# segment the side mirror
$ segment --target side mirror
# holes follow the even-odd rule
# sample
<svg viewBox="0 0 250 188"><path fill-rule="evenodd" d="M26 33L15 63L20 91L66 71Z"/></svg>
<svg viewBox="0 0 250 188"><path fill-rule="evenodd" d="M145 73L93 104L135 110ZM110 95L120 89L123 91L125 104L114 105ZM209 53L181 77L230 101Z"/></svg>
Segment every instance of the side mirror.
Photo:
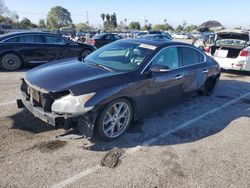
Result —
<svg viewBox="0 0 250 188"><path fill-rule="evenodd" d="M151 71L149 72L159 72L157 73L162 72L166 72L170 71L170 68L168 66L160 65L152 65L149 70Z"/></svg>

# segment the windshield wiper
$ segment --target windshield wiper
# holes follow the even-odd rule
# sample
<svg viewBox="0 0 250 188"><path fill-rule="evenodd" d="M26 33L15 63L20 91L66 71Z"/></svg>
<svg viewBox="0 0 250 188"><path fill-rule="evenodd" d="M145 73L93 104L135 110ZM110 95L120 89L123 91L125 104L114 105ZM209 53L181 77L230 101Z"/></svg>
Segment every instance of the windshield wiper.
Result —
<svg viewBox="0 0 250 188"><path fill-rule="evenodd" d="M94 62L89 62L83 61L86 62L88 64L89 64L102 68L111 72L113 72L113 69L112 69L101 64L93 63Z"/></svg>

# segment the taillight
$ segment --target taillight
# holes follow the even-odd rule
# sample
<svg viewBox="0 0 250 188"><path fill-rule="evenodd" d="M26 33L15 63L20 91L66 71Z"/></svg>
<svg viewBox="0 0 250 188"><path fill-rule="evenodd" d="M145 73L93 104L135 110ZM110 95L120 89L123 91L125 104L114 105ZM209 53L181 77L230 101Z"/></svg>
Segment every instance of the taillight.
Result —
<svg viewBox="0 0 250 188"><path fill-rule="evenodd" d="M96 44L96 42L93 38L93 40L91 40L91 44L94 45Z"/></svg>
<svg viewBox="0 0 250 188"><path fill-rule="evenodd" d="M247 50L242 50L240 54L240 56L245 57L247 57L249 53Z"/></svg>
<svg viewBox="0 0 250 188"><path fill-rule="evenodd" d="M206 47L205 50L205 52L210 53L210 49L212 49L210 47Z"/></svg>

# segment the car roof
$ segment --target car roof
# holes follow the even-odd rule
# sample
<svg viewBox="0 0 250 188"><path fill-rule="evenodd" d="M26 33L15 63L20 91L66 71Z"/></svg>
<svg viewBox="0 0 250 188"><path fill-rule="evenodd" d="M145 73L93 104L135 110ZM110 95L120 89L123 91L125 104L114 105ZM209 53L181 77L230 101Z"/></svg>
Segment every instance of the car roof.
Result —
<svg viewBox="0 0 250 188"><path fill-rule="evenodd" d="M7 38L21 35L32 34L48 34L53 35L60 36L60 35L48 32L40 31L23 31L21 32L13 32L5 34L0 36L0 40L7 39Z"/></svg>
<svg viewBox="0 0 250 188"><path fill-rule="evenodd" d="M127 42L137 43L150 45L155 46L158 48L159 47L170 46L174 45L178 45L193 46L191 45L186 43L180 42L169 40L170 41L155 40L144 38L137 38L135 39L122 39L118 41L122 41Z"/></svg>

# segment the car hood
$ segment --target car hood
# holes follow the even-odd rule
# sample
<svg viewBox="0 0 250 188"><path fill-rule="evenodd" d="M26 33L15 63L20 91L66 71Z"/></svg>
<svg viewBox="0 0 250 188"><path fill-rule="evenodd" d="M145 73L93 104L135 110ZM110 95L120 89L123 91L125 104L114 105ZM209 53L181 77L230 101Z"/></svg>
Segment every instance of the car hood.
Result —
<svg viewBox="0 0 250 188"><path fill-rule="evenodd" d="M120 82L128 80L125 73L112 72L83 62L81 62L76 59L69 59L48 63L31 70L27 72L25 80L32 85L49 92L57 92L70 90L74 95L82 94L95 91L103 88L112 86L114 84L119 84ZM124 79L118 77L120 77L126 78Z"/></svg>

